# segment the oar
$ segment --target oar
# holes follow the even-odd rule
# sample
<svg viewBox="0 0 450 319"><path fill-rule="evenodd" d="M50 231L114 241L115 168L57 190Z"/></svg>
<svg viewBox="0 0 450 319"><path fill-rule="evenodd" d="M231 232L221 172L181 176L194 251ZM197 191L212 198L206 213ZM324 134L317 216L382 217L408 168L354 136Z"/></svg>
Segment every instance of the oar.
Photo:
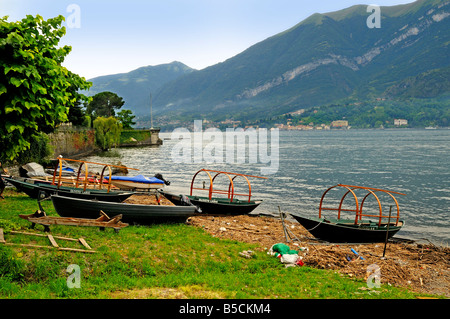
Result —
<svg viewBox="0 0 450 319"><path fill-rule="evenodd" d="M385 256L386 248L388 239L389 231L389 229L391 217L392 206L390 206L390 208L388 222L386 235L384 248L383 255L383 259Z"/></svg>

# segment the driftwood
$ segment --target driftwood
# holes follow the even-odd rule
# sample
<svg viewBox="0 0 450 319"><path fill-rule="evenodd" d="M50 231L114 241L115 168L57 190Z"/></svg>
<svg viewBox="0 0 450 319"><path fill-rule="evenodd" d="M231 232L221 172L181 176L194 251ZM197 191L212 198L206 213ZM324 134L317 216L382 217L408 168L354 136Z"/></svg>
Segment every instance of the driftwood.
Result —
<svg viewBox="0 0 450 319"><path fill-rule="evenodd" d="M265 235L263 234L269 234L269 232L265 231L261 231L258 229L252 229L248 227L242 226L244 227L232 227L227 225L227 226L224 228L228 230L228 229L232 230L245 232L249 233Z"/></svg>
<svg viewBox="0 0 450 319"><path fill-rule="evenodd" d="M16 231L10 231L9 234L19 234L31 236L46 237L50 240L51 246L47 246L31 244L26 244L10 243L5 241L3 229L0 228L0 243L11 246L17 246L35 248L51 248L49 249L55 248L59 250L66 251L76 252L91 253L96 253L83 238L76 239L51 235L51 234L46 235L26 232ZM80 242L87 249L79 249L75 248L61 247L56 241L56 239L61 240Z"/></svg>
<svg viewBox="0 0 450 319"><path fill-rule="evenodd" d="M83 226L100 227L102 230L107 227L112 228L117 232L122 228L128 226L128 224L121 222L122 215L118 215L112 218L102 211L100 211L100 217L96 219L87 219L68 217L61 217L47 216L45 212L38 209L35 213L27 215L19 215L19 217L27 220L31 222L33 229L35 224L39 224L43 225L46 231L50 231L49 226L52 225L62 225L79 226Z"/></svg>

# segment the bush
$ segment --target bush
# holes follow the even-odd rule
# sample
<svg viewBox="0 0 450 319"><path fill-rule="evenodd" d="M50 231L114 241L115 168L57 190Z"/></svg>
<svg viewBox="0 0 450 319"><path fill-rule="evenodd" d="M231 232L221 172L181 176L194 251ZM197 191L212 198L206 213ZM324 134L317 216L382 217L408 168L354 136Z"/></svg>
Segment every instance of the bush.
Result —
<svg viewBox="0 0 450 319"><path fill-rule="evenodd" d="M112 117L105 118L103 117L99 117L93 121L95 132L95 140L97 145L103 150L107 150L113 146L117 146L119 143L122 130L122 125L116 118Z"/></svg>

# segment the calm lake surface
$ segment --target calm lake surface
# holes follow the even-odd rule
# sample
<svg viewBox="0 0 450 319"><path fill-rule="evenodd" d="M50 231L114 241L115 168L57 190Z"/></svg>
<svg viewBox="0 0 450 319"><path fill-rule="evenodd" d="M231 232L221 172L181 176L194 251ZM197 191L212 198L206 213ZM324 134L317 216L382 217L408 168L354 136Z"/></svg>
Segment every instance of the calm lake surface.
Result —
<svg viewBox="0 0 450 319"><path fill-rule="evenodd" d="M396 130L342 130L320 131L279 131L278 168L275 174L265 175L269 179L251 179L253 198L265 200L254 212L259 213L278 215L278 206L284 212L293 212L308 216L317 216L321 196L326 189L337 184L344 184L380 188L405 193L407 196L395 195L400 207L400 218L405 220L406 224L396 236L417 239L427 239L436 244L450 244L450 130L427 130L400 129ZM191 139L178 140L170 133L161 133L160 137L165 141L161 147L127 148L118 149L121 158L110 158L91 156L85 160L114 163L119 160L126 166L140 169L139 173L131 170L129 175L142 174L150 177L159 172L172 183L164 189L178 193L188 193L193 174L203 168L262 176L260 168L270 166L259 159L257 163L226 163L225 157L222 163L193 162L194 152L193 142L197 133L190 133ZM192 149L192 160L178 164L173 154L174 150L184 147ZM336 205L346 190L341 188L341 192L337 190L330 191L326 198L328 207ZM376 213L379 207L374 196L369 196L364 206L364 211ZM383 215L389 215L389 205L396 205L388 196L384 197L376 193L382 203ZM220 139L212 142L208 139L202 144L217 147L215 151L226 148ZM236 179L236 192L247 191L246 182L242 179L240 184ZM236 149L244 149L247 159L253 148L247 145L236 145ZM353 196L346 196L345 203L348 208L354 208ZM198 175L198 181L206 180L207 174ZM328 212L324 215L332 218L336 212ZM364 197L365 193L358 193L359 202ZM270 132L266 132L268 137L270 142Z"/></svg>

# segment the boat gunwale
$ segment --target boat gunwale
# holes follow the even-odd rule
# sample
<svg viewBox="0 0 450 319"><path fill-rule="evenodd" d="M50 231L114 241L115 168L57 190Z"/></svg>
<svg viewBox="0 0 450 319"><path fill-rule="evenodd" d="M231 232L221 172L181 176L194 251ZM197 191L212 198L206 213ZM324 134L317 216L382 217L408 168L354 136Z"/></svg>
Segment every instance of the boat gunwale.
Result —
<svg viewBox="0 0 450 319"><path fill-rule="evenodd" d="M207 203L223 205L232 205L237 206L235 205L244 206L252 206L261 204L264 201L259 199L257 200L251 200L250 202L246 200L234 199L231 202L229 198L214 197L210 198L205 196L189 195L184 195L192 201L194 201L202 203ZM177 197L180 201L182 195L178 195L173 193L162 191L158 191L163 195L167 194L168 195Z"/></svg>
<svg viewBox="0 0 450 319"><path fill-rule="evenodd" d="M307 217L297 214L290 213L294 218L297 217L302 218L311 222L317 223L316 227L321 224L333 226L355 230L374 231L383 231L383 232L387 231L387 223L383 223L381 228L377 222L370 221L366 220L362 220L362 222L357 224L354 223L354 220L350 219L339 219L347 222L341 222L337 219L332 219L312 217ZM394 230L398 230L402 228L405 224L404 220L399 220L398 225L394 222L389 223L389 231ZM362 225L373 225L373 227L359 227Z"/></svg>
<svg viewBox="0 0 450 319"><path fill-rule="evenodd" d="M51 199L53 197L59 198L63 198L71 200L76 200L82 202L92 202L100 204L104 204L108 205L110 204L113 206L125 206L141 208L148 207L154 207L152 206L159 207L172 207L181 210L186 207L181 206L171 205L160 205L154 204L156 205L150 204L136 204L121 202L110 202L93 199L89 199L75 198L59 195L51 195Z"/></svg>
<svg viewBox="0 0 450 319"><path fill-rule="evenodd" d="M21 177L18 180L17 177L9 176L2 176L6 181L14 185L14 182L18 183L22 186L31 189L36 187L40 188L44 188L44 190L49 191L56 191L67 192L77 194L93 194L93 195L97 194L107 196L113 196L127 194L133 194L133 192L127 191L123 191L119 190L109 191L102 189L87 189L85 190L81 188L72 187L68 186L59 186L51 184L45 181L35 180L31 178L25 178ZM32 183L26 180L31 180L34 182Z"/></svg>

